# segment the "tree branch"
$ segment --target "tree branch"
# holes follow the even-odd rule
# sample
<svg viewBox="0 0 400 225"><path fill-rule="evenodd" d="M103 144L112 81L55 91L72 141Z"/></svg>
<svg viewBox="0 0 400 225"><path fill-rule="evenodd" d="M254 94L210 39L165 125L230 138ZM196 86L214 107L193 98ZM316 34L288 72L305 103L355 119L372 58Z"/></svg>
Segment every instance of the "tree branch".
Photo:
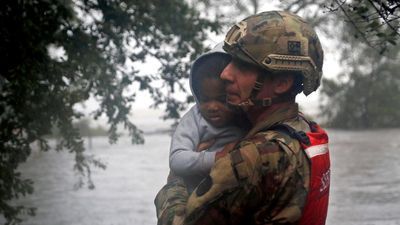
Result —
<svg viewBox="0 0 400 225"><path fill-rule="evenodd" d="M376 6L372 0L368 0L368 1L372 6L377 11L381 17L383 19L390 29L391 29L398 35L400 35L400 34L388 21L386 15L383 15L382 11L376 7Z"/></svg>
<svg viewBox="0 0 400 225"><path fill-rule="evenodd" d="M335 1L340 9L349 20L349 21L364 40L368 46L375 49L375 47L374 46L370 44L369 40L366 38L364 34L354 22L352 18L350 16L346 11L343 6L343 4L346 2L340 2L339 0L335 0Z"/></svg>

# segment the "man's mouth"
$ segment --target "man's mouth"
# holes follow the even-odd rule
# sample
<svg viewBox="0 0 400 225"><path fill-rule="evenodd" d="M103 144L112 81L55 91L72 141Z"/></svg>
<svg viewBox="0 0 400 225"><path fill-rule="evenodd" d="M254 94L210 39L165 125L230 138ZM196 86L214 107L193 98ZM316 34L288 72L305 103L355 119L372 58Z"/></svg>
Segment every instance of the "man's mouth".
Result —
<svg viewBox="0 0 400 225"><path fill-rule="evenodd" d="M239 97L236 93L232 92L227 92L226 95L226 100L228 103L233 100Z"/></svg>
<svg viewBox="0 0 400 225"><path fill-rule="evenodd" d="M225 89L226 95L228 98L233 96L237 96L237 92L236 92L228 87Z"/></svg>

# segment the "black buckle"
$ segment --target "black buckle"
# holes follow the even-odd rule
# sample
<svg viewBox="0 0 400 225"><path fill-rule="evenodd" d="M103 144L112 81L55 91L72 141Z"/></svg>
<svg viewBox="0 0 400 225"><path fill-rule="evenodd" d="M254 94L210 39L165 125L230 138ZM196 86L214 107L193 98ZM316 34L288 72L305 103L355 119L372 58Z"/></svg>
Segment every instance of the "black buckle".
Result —
<svg viewBox="0 0 400 225"><path fill-rule="evenodd" d="M306 133L302 131L298 131L293 134L296 136L296 140L297 139L302 143L306 145L310 145L311 143Z"/></svg>
<svg viewBox="0 0 400 225"><path fill-rule="evenodd" d="M266 99L262 99L262 106L266 107L267 106L271 106L272 104L272 99L270 98L264 98Z"/></svg>
<svg viewBox="0 0 400 225"><path fill-rule="evenodd" d="M310 139L304 131L297 131L293 128L285 124L279 124L275 125L266 129L267 130L274 130L288 135L292 138L296 139L297 140L301 143L306 145L310 145L311 143Z"/></svg>

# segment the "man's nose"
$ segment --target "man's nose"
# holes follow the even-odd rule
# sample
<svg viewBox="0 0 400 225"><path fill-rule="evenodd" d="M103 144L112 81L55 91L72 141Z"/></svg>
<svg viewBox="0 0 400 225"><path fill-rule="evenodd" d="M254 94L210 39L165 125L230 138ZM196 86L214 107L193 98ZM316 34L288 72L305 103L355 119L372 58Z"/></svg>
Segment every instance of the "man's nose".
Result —
<svg viewBox="0 0 400 225"><path fill-rule="evenodd" d="M228 64L221 73L220 78L223 80L232 82L233 81L232 68L232 62Z"/></svg>

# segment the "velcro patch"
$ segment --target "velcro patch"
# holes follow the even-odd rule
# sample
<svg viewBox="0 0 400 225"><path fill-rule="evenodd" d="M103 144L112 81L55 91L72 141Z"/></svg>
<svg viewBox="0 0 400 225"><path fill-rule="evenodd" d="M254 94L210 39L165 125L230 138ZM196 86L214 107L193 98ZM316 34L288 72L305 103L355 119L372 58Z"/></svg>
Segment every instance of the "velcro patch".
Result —
<svg viewBox="0 0 400 225"><path fill-rule="evenodd" d="M297 41L288 41L288 53L292 55L301 55L301 42Z"/></svg>

